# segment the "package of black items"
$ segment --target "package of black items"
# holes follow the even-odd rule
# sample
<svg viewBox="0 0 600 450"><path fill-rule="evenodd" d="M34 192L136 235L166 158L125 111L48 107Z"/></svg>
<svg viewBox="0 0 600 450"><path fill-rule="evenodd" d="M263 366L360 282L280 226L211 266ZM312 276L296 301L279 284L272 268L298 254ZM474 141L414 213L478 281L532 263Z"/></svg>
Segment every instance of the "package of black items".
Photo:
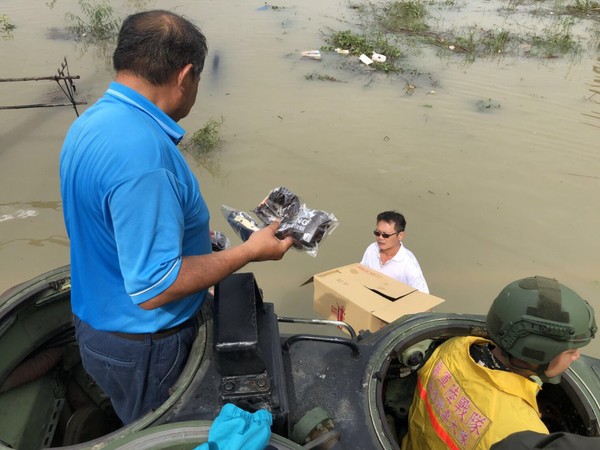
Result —
<svg viewBox="0 0 600 450"><path fill-rule="evenodd" d="M229 238L223 233L218 231L211 231L210 234L212 250L215 251L220 251L228 248L231 246Z"/></svg>
<svg viewBox="0 0 600 450"><path fill-rule="evenodd" d="M271 192L253 211L264 224L268 224L279 218L282 222L293 221L298 214L302 206L299 198L285 187L280 187L272 190Z"/></svg>
<svg viewBox="0 0 600 450"><path fill-rule="evenodd" d="M326 235L331 233L338 223L334 215L324 211L308 209L295 193L284 187L279 187L272 190L269 194L253 211L262 222L266 225L277 219L282 220L275 236L281 238L291 236L294 242L294 248L304 251L316 257L318 245Z"/></svg>
<svg viewBox="0 0 600 450"><path fill-rule="evenodd" d="M275 236L282 239L291 235L293 242L293 247L312 256L316 256L318 251L318 244L336 228L339 223L333 214L320 210L308 209L298 196L285 187L279 187L272 190L266 198L252 211L259 219L263 225L259 227L250 214L221 205L221 209L225 217L241 239L245 241L252 232L277 220L281 221Z"/></svg>
<svg viewBox="0 0 600 450"><path fill-rule="evenodd" d="M221 210L224 216L230 225L242 241L246 241L253 232L258 230L261 228L252 216L243 211L236 210L225 205L221 205Z"/></svg>

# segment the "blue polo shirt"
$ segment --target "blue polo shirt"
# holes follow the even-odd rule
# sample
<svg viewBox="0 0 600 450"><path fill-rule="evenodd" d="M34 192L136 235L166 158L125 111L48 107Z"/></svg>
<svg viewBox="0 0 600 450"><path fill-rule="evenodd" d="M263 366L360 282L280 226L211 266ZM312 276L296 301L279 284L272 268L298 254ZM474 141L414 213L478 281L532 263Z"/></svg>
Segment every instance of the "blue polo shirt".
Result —
<svg viewBox="0 0 600 450"><path fill-rule="evenodd" d="M70 241L71 263L71 301L74 314L97 330L136 333L153 332L175 326L191 317L199 308L206 295L206 290L150 311L137 306L164 291L177 279L183 256L208 254L212 251L209 230L209 212L200 192L198 182L176 146L183 136L184 130L149 100L126 86L113 82L103 97L76 120L67 133L60 156L60 181L64 218Z"/></svg>

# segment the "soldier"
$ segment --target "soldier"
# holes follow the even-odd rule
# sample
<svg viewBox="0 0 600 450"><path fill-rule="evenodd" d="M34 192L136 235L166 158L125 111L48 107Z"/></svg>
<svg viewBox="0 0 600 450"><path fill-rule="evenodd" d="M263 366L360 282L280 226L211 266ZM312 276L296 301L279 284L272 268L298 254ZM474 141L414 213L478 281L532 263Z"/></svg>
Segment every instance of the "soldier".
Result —
<svg viewBox="0 0 600 450"><path fill-rule="evenodd" d="M409 415L409 431L403 442L402 450L463 449L488 450L495 443L516 432L527 430L547 434L548 430L540 417L536 397L543 383L559 383L561 374L580 356L579 349L589 343L597 329L592 307L575 292L553 279L537 276L518 280L506 286L494 301L487 315L487 329L490 340L472 336L451 338L439 346L418 373L417 387Z"/></svg>

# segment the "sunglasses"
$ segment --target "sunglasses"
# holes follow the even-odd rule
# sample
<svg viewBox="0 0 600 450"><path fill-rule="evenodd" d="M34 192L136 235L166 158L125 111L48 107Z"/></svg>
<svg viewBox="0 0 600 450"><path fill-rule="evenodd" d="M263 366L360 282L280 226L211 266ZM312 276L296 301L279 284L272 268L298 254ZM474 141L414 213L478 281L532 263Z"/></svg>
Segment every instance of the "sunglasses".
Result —
<svg viewBox="0 0 600 450"><path fill-rule="evenodd" d="M390 234L384 233L374 229L373 234L377 237L381 236L386 239L398 234L400 233L398 232L394 232L396 233Z"/></svg>

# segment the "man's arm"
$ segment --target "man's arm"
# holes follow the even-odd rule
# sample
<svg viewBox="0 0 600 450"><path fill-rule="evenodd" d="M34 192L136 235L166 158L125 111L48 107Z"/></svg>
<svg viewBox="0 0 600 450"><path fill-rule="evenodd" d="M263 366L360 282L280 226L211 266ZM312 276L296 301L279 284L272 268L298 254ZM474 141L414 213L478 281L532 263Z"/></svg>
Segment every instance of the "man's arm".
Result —
<svg viewBox="0 0 600 450"><path fill-rule="evenodd" d="M429 294L429 289L426 281L422 271L418 262L413 254L412 263L406 266L406 275L410 281L408 284L422 292Z"/></svg>
<svg viewBox="0 0 600 450"><path fill-rule="evenodd" d="M427 294L429 294L429 289L426 281L422 273L423 272L419 273L416 273L412 274L411 279L410 285L416 289Z"/></svg>
<svg viewBox="0 0 600 450"><path fill-rule="evenodd" d="M280 260L292 244L292 237L281 240L274 236L280 222L275 222L260 230L254 232L246 242L229 249L204 255L189 256L182 258L181 267L177 278L173 284L159 295L139 305L142 309L151 310L159 307L215 285L224 278L243 267L250 262L273 260Z"/></svg>

